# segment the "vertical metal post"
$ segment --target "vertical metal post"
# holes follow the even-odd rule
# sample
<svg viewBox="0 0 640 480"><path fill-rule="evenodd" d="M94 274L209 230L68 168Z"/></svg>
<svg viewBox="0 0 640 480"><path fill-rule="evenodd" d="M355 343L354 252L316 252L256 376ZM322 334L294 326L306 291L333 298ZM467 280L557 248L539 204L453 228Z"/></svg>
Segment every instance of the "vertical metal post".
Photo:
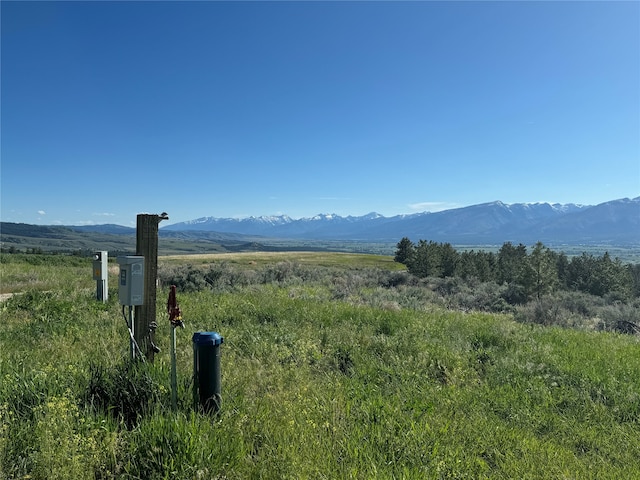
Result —
<svg viewBox="0 0 640 480"><path fill-rule="evenodd" d="M106 303L108 299L108 293L107 280L103 279L101 280L97 280L97 290L96 288L97 294L97 300Z"/></svg>
<svg viewBox="0 0 640 480"><path fill-rule="evenodd" d="M108 251L99 251L94 253L93 258L93 277L96 281L96 300L106 303L108 299Z"/></svg>
<svg viewBox="0 0 640 480"><path fill-rule="evenodd" d="M171 393L172 405L175 410L177 407L177 373L176 350L176 328L178 327L185 328L182 319L181 311L177 302L176 295L176 285L171 285L167 303L167 310L171 327Z"/></svg>
<svg viewBox="0 0 640 480"><path fill-rule="evenodd" d="M171 325L171 399L173 410L177 409L177 381L176 340L176 336L175 327Z"/></svg>

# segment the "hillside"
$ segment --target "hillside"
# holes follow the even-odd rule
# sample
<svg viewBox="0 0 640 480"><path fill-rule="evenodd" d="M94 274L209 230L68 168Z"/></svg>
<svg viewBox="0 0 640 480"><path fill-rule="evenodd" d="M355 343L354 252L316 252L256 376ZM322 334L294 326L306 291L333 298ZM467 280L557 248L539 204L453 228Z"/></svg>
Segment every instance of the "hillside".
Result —
<svg viewBox="0 0 640 480"><path fill-rule="evenodd" d="M637 336L595 330L598 320L587 331L516 322L512 315L448 309L435 288L396 282L404 273L362 267L358 262L340 267L343 255L327 267L324 263L302 265L272 257L273 262L256 265L246 258L234 264L212 260L194 266L190 259L168 259L160 261L158 301L166 298L168 286L182 281L178 296L186 328L173 331L169 321L159 321L155 339L160 350L152 362L128 362L129 340L114 286L107 304L95 301L89 260L55 256L56 263L30 262L32 254L7 259L5 281L10 289L26 284L26 292L2 303L3 327L0 333L0 478L135 478L156 479L231 478L494 479L640 479L640 367ZM206 415L193 405L193 334L202 330L221 333L222 406L216 415ZM177 383L176 406L171 401L171 332L175 333ZM609 305L603 311L626 313L619 306ZM463 294L484 298L486 289ZM575 305L584 308L585 298L575 295ZM117 272L110 272L110 285L117 285Z"/></svg>
<svg viewBox="0 0 640 480"><path fill-rule="evenodd" d="M78 252L85 253L98 250L108 250L112 256L122 253L131 253L136 251L136 242L135 229L118 226L95 226L91 228L58 226L44 226L4 222L0 222L0 241L3 251L24 251L31 250L67 253ZM195 253L222 251L235 251L242 245L248 243L237 236L212 234L198 235L197 238L177 232L173 232L167 235L161 235L159 242L159 250L161 254Z"/></svg>
<svg viewBox="0 0 640 480"><path fill-rule="evenodd" d="M136 251L136 240L135 229L116 225L102 225L75 227L33 225L5 222L0 222L0 244L3 251L34 251L87 254L99 250L108 250L111 257ZM199 231L172 231L159 230L159 255L212 253L221 252L279 251L335 251L392 254L394 247L394 243L376 243L341 241L318 241L295 239L276 239L252 235Z"/></svg>

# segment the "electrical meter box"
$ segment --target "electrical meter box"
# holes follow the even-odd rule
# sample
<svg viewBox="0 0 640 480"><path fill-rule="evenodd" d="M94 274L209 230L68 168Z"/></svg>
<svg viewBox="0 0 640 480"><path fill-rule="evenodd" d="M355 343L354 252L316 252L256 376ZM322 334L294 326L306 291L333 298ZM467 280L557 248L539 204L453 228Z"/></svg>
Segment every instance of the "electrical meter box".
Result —
<svg viewBox="0 0 640 480"><path fill-rule="evenodd" d="M93 280L106 280L108 276L108 251L98 251L93 254Z"/></svg>
<svg viewBox="0 0 640 480"><path fill-rule="evenodd" d="M144 256L121 256L117 258L120 269L118 285L119 285L119 304L124 305L133 306L138 305L142 305L144 300Z"/></svg>

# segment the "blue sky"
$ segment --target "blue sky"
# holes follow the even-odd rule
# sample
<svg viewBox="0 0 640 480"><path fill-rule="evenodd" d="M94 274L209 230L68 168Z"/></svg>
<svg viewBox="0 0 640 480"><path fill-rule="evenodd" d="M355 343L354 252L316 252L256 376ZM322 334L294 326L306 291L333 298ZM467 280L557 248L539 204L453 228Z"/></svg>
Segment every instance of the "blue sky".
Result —
<svg viewBox="0 0 640 480"><path fill-rule="evenodd" d="M640 2L19 2L1 1L1 215L2 221L69 225L112 223L135 226L137 213L168 211L171 223L207 216L234 217L287 214L296 219L322 213L359 216L375 210L385 216L445 209L498 200L508 203L547 202L592 204L640 195Z"/></svg>

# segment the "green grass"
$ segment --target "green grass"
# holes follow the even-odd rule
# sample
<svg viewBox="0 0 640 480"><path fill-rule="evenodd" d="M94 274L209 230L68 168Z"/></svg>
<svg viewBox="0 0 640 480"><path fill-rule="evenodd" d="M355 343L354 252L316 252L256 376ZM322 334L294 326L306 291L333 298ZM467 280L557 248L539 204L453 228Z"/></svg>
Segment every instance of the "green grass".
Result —
<svg viewBox="0 0 640 480"><path fill-rule="evenodd" d="M62 287L73 288L83 288L89 285L88 280L92 279L91 260L87 258L57 255L13 254L0 254L0 293L9 293L30 290L41 290L58 289Z"/></svg>
<svg viewBox="0 0 640 480"><path fill-rule="evenodd" d="M94 301L89 262L86 269L71 265L57 265L54 274L48 265L21 265L43 279L40 291L31 289L1 304L0 361L0 478L218 478L223 479L266 478L505 478L638 478L640 474L640 347L637 337L517 324L507 315L453 312L434 306L417 310L376 308L334 300L325 282L286 286L278 284L253 285L230 292L177 292L186 327L177 331L178 409L170 409L169 374L169 323L164 314L167 291L158 290L158 343L162 350L153 365L129 365L127 334L113 287L107 305ZM217 416L194 413L191 404L192 334L200 329L222 333L223 407ZM324 266L356 268L355 258L325 255L315 259ZM258 268L258 258L243 257L246 268Z"/></svg>

